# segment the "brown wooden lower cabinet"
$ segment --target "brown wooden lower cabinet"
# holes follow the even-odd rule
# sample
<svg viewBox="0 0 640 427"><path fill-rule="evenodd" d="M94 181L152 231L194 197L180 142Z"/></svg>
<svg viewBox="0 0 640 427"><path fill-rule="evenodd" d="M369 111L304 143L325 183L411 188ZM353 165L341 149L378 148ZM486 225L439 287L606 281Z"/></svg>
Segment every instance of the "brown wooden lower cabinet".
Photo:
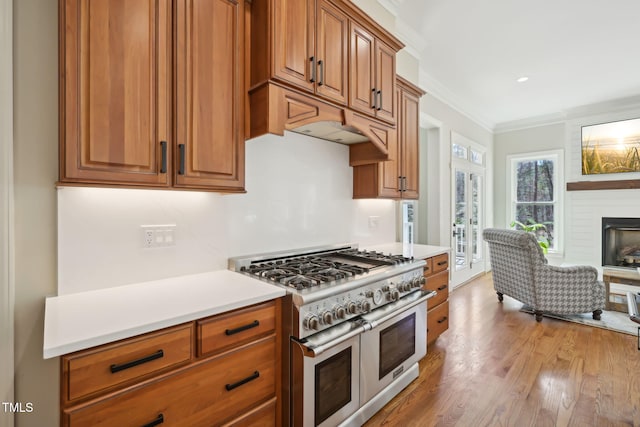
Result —
<svg viewBox="0 0 640 427"><path fill-rule="evenodd" d="M449 295L449 254L445 253L426 259L427 264L424 271L426 282L422 289L438 292L435 296L427 300L427 344L431 344L444 332L448 329L449 321L448 297Z"/></svg>
<svg viewBox="0 0 640 427"><path fill-rule="evenodd" d="M280 329L281 319L280 300L275 300L155 332L63 356L62 362L61 426L113 426L132 427L164 425L177 426L277 426L281 423L280 406ZM217 351L211 349L205 357L195 357L195 348L202 345L202 328L218 329L218 325L223 325L226 331L230 331L230 342L245 337L244 341ZM69 399L69 385L77 382L83 372L81 368L69 370L76 360L89 360L92 372L98 372L99 380L92 383L91 390L99 390L92 393ZM165 355L175 354L174 348L179 348L188 358L172 369L166 368ZM116 386L112 385L111 377L127 372L127 380ZM197 338L192 332L199 329ZM168 342L161 344L163 336ZM153 374L154 365L158 373ZM261 325L253 326L255 321Z"/></svg>
<svg viewBox="0 0 640 427"><path fill-rule="evenodd" d="M448 300L427 312L427 338L428 344L433 342L444 332L448 329L449 323L449 304Z"/></svg>

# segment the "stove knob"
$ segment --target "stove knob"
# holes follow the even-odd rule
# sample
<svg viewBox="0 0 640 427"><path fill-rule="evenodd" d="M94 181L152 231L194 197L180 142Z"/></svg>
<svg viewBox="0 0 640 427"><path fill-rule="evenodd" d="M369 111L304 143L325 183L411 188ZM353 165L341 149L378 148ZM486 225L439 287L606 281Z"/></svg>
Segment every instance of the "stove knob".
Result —
<svg viewBox="0 0 640 427"><path fill-rule="evenodd" d="M371 309L371 304L370 302L365 300L366 301L362 301L361 308L362 311L365 312L369 312Z"/></svg>
<svg viewBox="0 0 640 427"><path fill-rule="evenodd" d="M349 314L356 314L357 310L357 305L355 302L351 301L347 303L347 310Z"/></svg>
<svg viewBox="0 0 640 427"><path fill-rule="evenodd" d="M310 315L305 318L304 322L304 326L308 329L312 329L317 330L319 329L319 320L317 316L315 315Z"/></svg>
<svg viewBox="0 0 640 427"><path fill-rule="evenodd" d="M398 287L398 289L402 292L407 292L411 290L412 288L411 282L407 281L408 282L402 282Z"/></svg>
<svg viewBox="0 0 640 427"><path fill-rule="evenodd" d="M400 296L400 292L396 289L393 289L388 293L388 297L390 301L396 301L398 300Z"/></svg>
<svg viewBox="0 0 640 427"><path fill-rule="evenodd" d="M336 316L336 318L340 319L344 319L346 315L346 311L344 307L340 305L336 305L335 307L334 305L334 312Z"/></svg>
<svg viewBox="0 0 640 427"><path fill-rule="evenodd" d="M331 312L329 311L325 311L322 315L321 317L324 323L328 325L333 323L333 316Z"/></svg>
<svg viewBox="0 0 640 427"><path fill-rule="evenodd" d="M388 290L390 289L388 285L384 285L386 286L382 286L381 290L384 292L390 291Z"/></svg>
<svg viewBox="0 0 640 427"><path fill-rule="evenodd" d="M426 283L426 279L422 276L420 277L416 277L411 281L412 287L419 288Z"/></svg>

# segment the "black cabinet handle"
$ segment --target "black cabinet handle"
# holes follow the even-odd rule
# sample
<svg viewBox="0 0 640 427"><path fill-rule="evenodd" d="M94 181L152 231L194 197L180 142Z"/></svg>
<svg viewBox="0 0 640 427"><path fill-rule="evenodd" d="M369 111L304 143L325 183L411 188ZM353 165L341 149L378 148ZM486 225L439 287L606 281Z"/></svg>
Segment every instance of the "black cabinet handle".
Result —
<svg viewBox="0 0 640 427"><path fill-rule="evenodd" d="M441 261L436 264L439 266L445 265L449 262L447 261Z"/></svg>
<svg viewBox="0 0 640 427"><path fill-rule="evenodd" d="M318 61L318 63L320 70L320 76L318 84L318 86L322 86L324 83L324 65L322 60Z"/></svg>
<svg viewBox="0 0 640 427"><path fill-rule="evenodd" d="M379 99L378 103L377 108L378 111L382 109L382 91L378 89L377 94L379 98Z"/></svg>
<svg viewBox="0 0 640 427"><path fill-rule="evenodd" d="M160 173L166 173L167 171L167 141L162 141L160 142L161 148L161 164Z"/></svg>
<svg viewBox="0 0 640 427"><path fill-rule="evenodd" d="M164 417L162 413L161 412L154 420L149 423L143 425L142 427L153 427L161 424L164 423Z"/></svg>
<svg viewBox="0 0 640 427"><path fill-rule="evenodd" d="M444 317L438 320L437 323L441 324L442 323L446 321L447 320L447 316L444 316Z"/></svg>
<svg viewBox="0 0 640 427"><path fill-rule="evenodd" d="M226 329L225 332L226 335L233 335L252 328L256 327L260 324L258 320L254 320L252 323L233 329Z"/></svg>
<svg viewBox="0 0 640 427"><path fill-rule="evenodd" d="M371 108L376 109L377 107L377 101L376 90L374 87L372 90L372 104L373 104Z"/></svg>
<svg viewBox="0 0 640 427"><path fill-rule="evenodd" d="M443 285L439 287L436 289L439 291L441 291L447 288L447 285Z"/></svg>
<svg viewBox="0 0 640 427"><path fill-rule="evenodd" d="M164 354L162 349L148 356L143 357L132 361L120 364L112 364L110 367L111 373L115 373L124 370L146 363L163 357Z"/></svg>
<svg viewBox="0 0 640 427"><path fill-rule="evenodd" d="M316 70L315 57L311 56L313 57L310 57L311 67L311 75L310 82L312 82L312 83L316 81Z"/></svg>
<svg viewBox="0 0 640 427"><path fill-rule="evenodd" d="M178 145L179 151L179 167L178 174L180 175L184 175L185 173L185 144L180 144Z"/></svg>
<svg viewBox="0 0 640 427"><path fill-rule="evenodd" d="M252 375L242 380L232 384L226 384L225 387L227 391L230 391L253 380L257 379L260 375L259 371L255 371Z"/></svg>

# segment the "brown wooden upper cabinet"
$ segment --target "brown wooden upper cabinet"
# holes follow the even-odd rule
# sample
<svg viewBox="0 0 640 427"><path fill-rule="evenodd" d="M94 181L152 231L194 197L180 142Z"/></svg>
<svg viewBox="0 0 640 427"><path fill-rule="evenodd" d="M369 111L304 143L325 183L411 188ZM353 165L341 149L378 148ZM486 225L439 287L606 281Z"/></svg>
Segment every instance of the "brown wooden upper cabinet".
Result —
<svg viewBox="0 0 640 427"><path fill-rule="evenodd" d="M128 2L116 0L60 0L60 117L60 183L65 184L101 185L132 187L180 187L216 191L244 192L244 1L219 0L139 0Z"/></svg>
<svg viewBox="0 0 640 427"><path fill-rule="evenodd" d="M341 104L347 104L348 36L348 16L327 0L279 0L280 5L275 10L276 30L274 34L275 38L275 65L274 76L295 85Z"/></svg>
<svg viewBox="0 0 640 427"><path fill-rule="evenodd" d="M350 28L350 89L349 106L353 109L395 124L395 108L395 51L358 24L351 21Z"/></svg>
<svg viewBox="0 0 640 427"><path fill-rule="evenodd" d="M395 95L398 107L398 139L390 141L389 152L391 159L381 163L363 165L354 167L353 184L353 198L372 198L417 199L419 195L419 99L425 92L398 76Z"/></svg>

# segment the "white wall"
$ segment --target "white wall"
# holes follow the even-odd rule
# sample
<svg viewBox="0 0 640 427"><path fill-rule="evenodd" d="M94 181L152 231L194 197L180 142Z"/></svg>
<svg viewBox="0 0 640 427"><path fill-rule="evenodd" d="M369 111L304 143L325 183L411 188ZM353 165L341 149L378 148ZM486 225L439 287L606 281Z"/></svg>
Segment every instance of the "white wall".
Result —
<svg viewBox="0 0 640 427"><path fill-rule="evenodd" d="M494 180L495 184L493 188L494 194L494 225L499 228L509 228L510 220L507 219L507 213L508 203L507 196L511 190L506 189L508 174L507 156L515 154L563 149L565 144L565 123L560 123L501 133L497 133L494 137Z"/></svg>
<svg viewBox="0 0 640 427"><path fill-rule="evenodd" d="M47 0L15 0L13 4L14 70L14 152L15 234L15 338L14 343L15 377L15 402L32 402L34 412L15 414L16 427L55 427L59 421L59 362L57 358L43 361L42 354L45 297L56 293L56 196L54 184L57 179L58 153L58 2Z"/></svg>
<svg viewBox="0 0 640 427"><path fill-rule="evenodd" d="M338 144L293 133L286 133L284 137L268 135L246 142L246 194L223 195L214 193L150 190L134 190L68 187L58 190L58 294L65 294L180 275L227 268L227 258L232 256L355 241L361 245L383 243L395 240L395 202L388 200L352 200L352 169L348 163L348 147ZM139 225L177 224L174 247L143 249ZM379 226L375 229L369 228L368 216L379 216Z"/></svg>
<svg viewBox="0 0 640 427"><path fill-rule="evenodd" d="M4 52L3 60L0 64L0 361L0 402L14 402L14 292L13 267L13 133L13 90L12 7L12 0L0 0L0 51ZM0 410L0 427L10 427L14 425L12 415Z"/></svg>
<svg viewBox="0 0 640 427"><path fill-rule="evenodd" d="M428 93L421 100L421 113L428 116L430 120L436 122L439 129L439 141L433 141L437 132L433 131L428 139L429 149L433 156L429 163L435 160L438 164L437 172L430 169L421 170L421 175L426 174L429 181L428 187L433 192L438 191L437 195L429 194L429 210L428 221L430 229L435 222L439 230L439 236L429 236L430 240L433 244L437 243L443 246L450 246L451 226L451 136L454 132L486 148L486 173L485 177L486 199L485 225L490 227L493 223L493 177L491 172L494 166L493 159L493 133L435 97ZM431 146L435 143L439 144L437 147Z"/></svg>

